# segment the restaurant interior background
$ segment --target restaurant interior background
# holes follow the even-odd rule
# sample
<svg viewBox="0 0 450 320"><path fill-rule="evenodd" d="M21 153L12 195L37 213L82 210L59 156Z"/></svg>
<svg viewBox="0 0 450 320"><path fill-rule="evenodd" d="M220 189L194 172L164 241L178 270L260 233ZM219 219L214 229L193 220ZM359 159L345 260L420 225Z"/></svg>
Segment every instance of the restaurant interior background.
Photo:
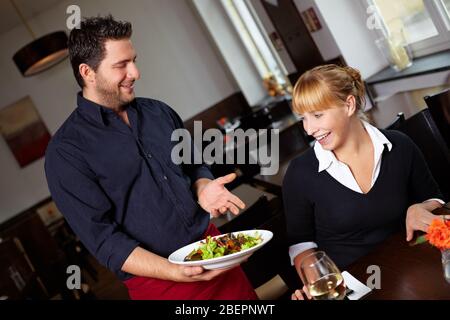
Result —
<svg viewBox="0 0 450 320"><path fill-rule="evenodd" d="M450 88L450 0L222 0L95 0L17 0L11 1L1 0L0 5L0 132L0 234L0 298L7 299L39 298L44 299L127 299L127 294L122 284L107 270L95 262L64 222L51 200L43 169L45 144L76 107L76 94L79 90L67 58L49 69L32 76L24 77L11 57L32 39L29 28L38 37L59 30L69 33L67 22L71 13L66 11L70 5L78 5L83 17L111 14L117 19L129 21L133 26L133 43L137 51L141 80L136 83L136 95L155 98L166 102L180 114L187 128L192 129L194 119L203 121L203 129L236 124L236 118L250 127L260 128L281 126L280 133L288 143L281 141L280 150L284 164L305 150L310 142L302 130L297 118L290 111L290 91L301 73L317 65L328 63L347 64L360 70L368 88L367 111L374 124L381 128L389 126L401 111L407 120L428 107L424 99ZM216 168L217 172L236 171L241 177L232 187L247 201L261 205L261 197L265 198L265 207L280 213L282 166L274 184L249 167ZM411 67L401 71L394 71L376 42L385 33L405 32L413 58ZM273 292L268 297L280 297L291 289L289 282L292 272L277 264L272 275L283 275L271 283ZM66 287L66 267L73 264L81 266L83 287L71 290ZM272 213L253 219L239 221L239 226L258 227L273 218ZM224 231L232 229L234 221L218 221ZM252 281L256 288L268 283L262 276ZM39 142L28 129L39 133ZM15 134L25 140L18 143ZM26 150L17 150L17 143Z"/></svg>

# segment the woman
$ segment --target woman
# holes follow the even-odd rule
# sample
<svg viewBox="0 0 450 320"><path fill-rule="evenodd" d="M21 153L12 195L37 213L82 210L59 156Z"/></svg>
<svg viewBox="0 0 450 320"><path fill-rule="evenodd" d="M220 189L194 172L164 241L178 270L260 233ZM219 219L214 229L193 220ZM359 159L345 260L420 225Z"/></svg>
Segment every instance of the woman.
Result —
<svg viewBox="0 0 450 320"><path fill-rule="evenodd" d="M365 89L359 71L350 67L340 67L332 64L314 68L301 76L294 88L293 97L294 111L302 117L305 131L317 140L313 147L291 162L283 183L283 197L286 214L288 235L290 242L289 255L298 272L302 258L317 248L326 252L341 269L363 256L398 229L406 218L407 242L412 239L414 230L426 231L434 216L431 211L443 204L441 194L419 150L409 138L400 132L379 130L367 122L363 116ZM302 298L299 291L292 295L294 299Z"/></svg>

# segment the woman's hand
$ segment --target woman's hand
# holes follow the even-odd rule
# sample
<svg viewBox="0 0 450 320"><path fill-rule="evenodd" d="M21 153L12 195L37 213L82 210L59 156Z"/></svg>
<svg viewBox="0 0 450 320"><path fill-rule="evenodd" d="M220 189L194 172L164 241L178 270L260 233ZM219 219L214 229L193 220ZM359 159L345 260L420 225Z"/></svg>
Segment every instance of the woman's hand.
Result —
<svg viewBox="0 0 450 320"><path fill-rule="evenodd" d="M407 211L406 222L407 241L412 240L415 230L426 232L433 219L438 217L430 212L442 205L436 201L427 201L427 202L415 204L409 207Z"/></svg>
<svg viewBox="0 0 450 320"><path fill-rule="evenodd" d="M291 296L291 300L305 300L304 296L306 296L308 300L311 300L312 298L309 292L305 285L302 290L299 289L294 292Z"/></svg>

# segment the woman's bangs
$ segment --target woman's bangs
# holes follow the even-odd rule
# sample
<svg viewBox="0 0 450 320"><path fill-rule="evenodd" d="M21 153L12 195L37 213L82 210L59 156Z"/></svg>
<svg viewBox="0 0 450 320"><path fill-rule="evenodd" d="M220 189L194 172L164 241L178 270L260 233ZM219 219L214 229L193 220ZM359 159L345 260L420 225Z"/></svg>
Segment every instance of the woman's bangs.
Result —
<svg viewBox="0 0 450 320"><path fill-rule="evenodd" d="M318 82L311 82L309 83L301 83L298 87L294 89L293 105L294 109L298 114L302 114L307 113L328 109L333 106L336 102L336 98L332 96L331 92L325 84Z"/></svg>

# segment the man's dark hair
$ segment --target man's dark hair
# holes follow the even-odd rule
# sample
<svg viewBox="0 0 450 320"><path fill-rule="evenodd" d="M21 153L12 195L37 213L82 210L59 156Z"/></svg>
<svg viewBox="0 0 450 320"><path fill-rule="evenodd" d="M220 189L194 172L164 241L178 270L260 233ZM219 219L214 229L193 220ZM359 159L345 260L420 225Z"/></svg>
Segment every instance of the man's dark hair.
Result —
<svg viewBox="0 0 450 320"><path fill-rule="evenodd" d="M105 42L108 40L118 40L131 38L132 32L132 26L129 22L115 21L111 14L105 17L99 17L84 18L81 23L79 28L74 28L71 32L69 36L68 44L70 61L72 66L75 77L79 85L83 88L84 84L83 78L79 72L79 65L84 63L91 67L96 72L105 55Z"/></svg>

